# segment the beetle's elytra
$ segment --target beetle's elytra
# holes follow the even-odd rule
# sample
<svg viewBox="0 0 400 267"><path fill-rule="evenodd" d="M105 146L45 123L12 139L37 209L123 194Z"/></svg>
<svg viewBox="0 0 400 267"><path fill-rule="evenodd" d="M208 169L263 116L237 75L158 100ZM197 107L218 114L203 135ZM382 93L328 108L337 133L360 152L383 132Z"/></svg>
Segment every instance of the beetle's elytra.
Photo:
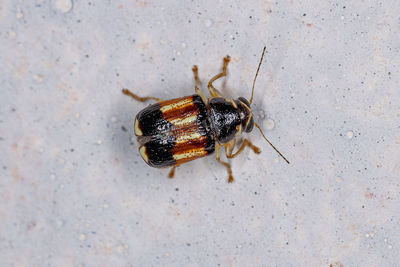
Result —
<svg viewBox="0 0 400 267"><path fill-rule="evenodd" d="M198 94L176 99L164 101L149 106L138 113L135 122L135 131L140 147L140 153L144 160L152 167L167 167L172 166L196 159L214 152L215 148L215 138L211 128L206 105Z"/></svg>
<svg viewBox="0 0 400 267"><path fill-rule="evenodd" d="M135 134L140 145L139 150L142 157L147 164L153 167L172 167L168 177L173 178L175 168L184 163L210 154L216 151L216 160L227 168L229 176L228 181L234 182L230 164L221 160L220 155L221 147L224 147L228 159L233 158L240 154L247 145L256 153L260 153L260 149L252 144L249 140L244 139L238 150L233 154L237 137L244 132L250 133L255 125L260 131L266 140L288 164L289 162L268 140L254 121L250 106L252 102L255 82L265 53L266 46L263 51L253 83L251 99L247 101L243 96L235 100L224 98L220 91L213 86L214 81L227 75L227 66L231 58L227 55L223 61L222 72L214 76L208 83L208 89L211 97L207 99L199 89L199 82L197 65L193 67L196 94L170 100L163 101L154 97L140 97L127 89L123 89L123 93L132 97L138 101L144 102L148 100L154 100L158 102L150 105L139 112L136 117L134 125Z"/></svg>

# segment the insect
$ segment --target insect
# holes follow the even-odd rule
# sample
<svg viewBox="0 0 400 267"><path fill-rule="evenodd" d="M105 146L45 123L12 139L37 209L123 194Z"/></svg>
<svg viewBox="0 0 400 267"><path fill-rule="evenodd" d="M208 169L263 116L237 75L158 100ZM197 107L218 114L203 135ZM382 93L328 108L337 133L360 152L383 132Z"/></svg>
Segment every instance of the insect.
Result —
<svg viewBox="0 0 400 267"><path fill-rule="evenodd" d="M251 106L253 99L255 82L260 69L266 48L265 46L253 81L251 98L249 102L243 97L234 100L225 98L220 91L212 85L215 81L227 75L227 67L231 57L227 56L223 59L222 71L210 79L207 86L211 97L206 98L199 88L200 82L198 74L198 68L195 64L192 69L194 76L196 94L165 101L155 97L141 97L124 88L122 92L138 101L143 102L154 99L157 103L150 105L139 112L135 118L134 129L139 145L139 152L146 163L151 166L159 168L172 167L168 177L173 178L176 168L182 164L211 154L216 151L216 160L227 168L228 174L228 182L234 182L230 163L221 160L221 148L224 148L227 159L236 158L247 146L257 154L262 151L245 138L238 150L234 152L237 137L244 132L250 133L255 125L264 138L285 161L289 162L274 146L265 136L260 127L254 120Z"/></svg>

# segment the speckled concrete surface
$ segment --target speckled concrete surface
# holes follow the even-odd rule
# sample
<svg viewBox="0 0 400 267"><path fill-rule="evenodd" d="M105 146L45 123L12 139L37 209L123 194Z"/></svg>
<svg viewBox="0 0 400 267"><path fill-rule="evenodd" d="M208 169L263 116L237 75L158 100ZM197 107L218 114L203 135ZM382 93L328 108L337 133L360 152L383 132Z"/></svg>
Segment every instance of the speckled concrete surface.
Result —
<svg viewBox="0 0 400 267"><path fill-rule="evenodd" d="M400 74L399 1L201 1L89 1L53 0L19 1L3 0L0 5L0 85L0 266L394 266L400 262L400 164ZM256 118L269 138L292 162L289 166L272 150L256 130L248 138L264 150L259 156L247 151L232 161L236 182L228 185L226 170L210 156L179 167L174 180L166 178L168 171L150 168L140 158L133 132L133 118L146 104L135 102L121 94L121 88L127 87L142 95L152 95L167 99L194 93L191 65L198 64L203 87L220 68L222 59L228 53L232 58L224 92L229 97L250 96L251 84L264 44L267 51L256 87L254 107Z"/></svg>

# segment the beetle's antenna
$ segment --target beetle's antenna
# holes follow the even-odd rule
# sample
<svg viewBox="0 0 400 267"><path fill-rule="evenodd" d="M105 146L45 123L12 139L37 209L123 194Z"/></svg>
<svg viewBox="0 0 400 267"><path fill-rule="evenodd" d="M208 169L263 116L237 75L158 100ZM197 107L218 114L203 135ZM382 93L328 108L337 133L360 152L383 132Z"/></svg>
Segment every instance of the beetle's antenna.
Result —
<svg viewBox="0 0 400 267"><path fill-rule="evenodd" d="M264 46L261 59L260 60L255 76L253 83L252 90L251 98L250 99L249 103L251 104L253 99L254 89L257 76L258 76L259 70L261 66L264 55L266 50L266 46Z"/></svg>
<svg viewBox="0 0 400 267"><path fill-rule="evenodd" d="M273 148L288 164L290 163L275 147L265 136L262 131L260 127L256 122L255 125L259 130L264 138Z"/></svg>

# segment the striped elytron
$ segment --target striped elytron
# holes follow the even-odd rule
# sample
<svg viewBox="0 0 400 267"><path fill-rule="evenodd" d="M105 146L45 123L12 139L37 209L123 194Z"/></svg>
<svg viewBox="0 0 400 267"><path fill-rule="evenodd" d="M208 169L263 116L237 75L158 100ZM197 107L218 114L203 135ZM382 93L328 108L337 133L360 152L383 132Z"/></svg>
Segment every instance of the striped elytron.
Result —
<svg viewBox="0 0 400 267"><path fill-rule="evenodd" d="M245 132L251 132L255 124L267 141L288 164L289 162L268 140L254 121L250 106L253 100L254 86L263 58L266 47L263 51L253 83L251 99L247 101L243 96L235 100L224 98L220 91L213 86L214 81L227 75L227 66L230 60L229 56L224 57L222 72L214 76L208 83L208 89L211 96L208 100L200 90L197 65L193 67L196 94L180 98L163 101L154 97L140 97L128 90L123 88L123 93L132 97L138 101L144 102L148 100L154 100L158 102L149 106L140 111L136 117L134 128L139 145L140 154L147 164L153 167L172 167L169 177L174 177L175 168L184 163L210 154L216 151L216 160L227 168L229 176L228 181L234 182L230 164L220 159L220 149L224 146L227 158L233 158L240 154L247 145L256 153L260 153L260 149L252 144L249 140L244 139L238 150L233 154L236 142L236 137Z"/></svg>

